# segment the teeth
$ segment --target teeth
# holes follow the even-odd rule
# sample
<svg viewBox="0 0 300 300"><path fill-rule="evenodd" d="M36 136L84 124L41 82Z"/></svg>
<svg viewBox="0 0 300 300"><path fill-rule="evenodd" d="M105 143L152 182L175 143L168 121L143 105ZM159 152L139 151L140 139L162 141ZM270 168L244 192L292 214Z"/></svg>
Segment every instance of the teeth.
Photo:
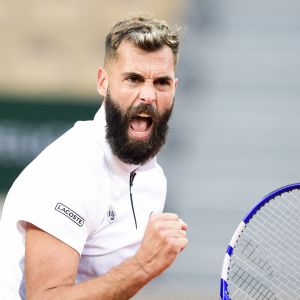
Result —
<svg viewBox="0 0 300 300"><path fill-rule="evenodd" d="M143 117L149 117L149 115L143 112L141 113L139 113L138 116Z"/></svg>

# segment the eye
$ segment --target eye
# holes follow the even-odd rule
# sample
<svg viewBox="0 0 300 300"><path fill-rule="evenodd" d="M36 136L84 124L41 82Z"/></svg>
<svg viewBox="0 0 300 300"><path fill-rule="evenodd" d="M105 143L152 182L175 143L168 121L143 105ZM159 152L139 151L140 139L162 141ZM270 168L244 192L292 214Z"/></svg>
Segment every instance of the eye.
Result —
<svg viewBox="0 0 300 300"><path fill-rule="evenodd" d="M154 82L154 83L159 90L165 91L170 89L171 85L171 80L169 78L165 78L163 77L161 78L157 78Z"/></svg>
<svg viewBox="0 0 300 300"><path fill-rule="evenodd" d="M166 78L158 78L154 83L161 86L169 86L170 84L170 80Z"/></svg>
<svg viewBox="0 0 300 300"><path fill-rule="evenodd" d="M139 83L143 81L143 78L141 76L134 74L133 74L126 76L125 79L127 81L130 83Z"/></svg>

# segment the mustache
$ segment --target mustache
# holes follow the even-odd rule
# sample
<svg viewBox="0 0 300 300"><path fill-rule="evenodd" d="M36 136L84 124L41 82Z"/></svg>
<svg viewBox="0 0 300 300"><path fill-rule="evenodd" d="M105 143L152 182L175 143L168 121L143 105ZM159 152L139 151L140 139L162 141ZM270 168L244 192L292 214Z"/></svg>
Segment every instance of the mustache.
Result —
<svg viewBox="0 0 300 300"><path fill-rule="evenodd" d="M138 105L129 109L126 114L126 116L128 119L129 120L133 118L138 116L139 114L144 113L148 115L152 118L152 122L156 123L157 122L158 122L160 116L157 110L153 105L149 104L142 103Z"/></svg>

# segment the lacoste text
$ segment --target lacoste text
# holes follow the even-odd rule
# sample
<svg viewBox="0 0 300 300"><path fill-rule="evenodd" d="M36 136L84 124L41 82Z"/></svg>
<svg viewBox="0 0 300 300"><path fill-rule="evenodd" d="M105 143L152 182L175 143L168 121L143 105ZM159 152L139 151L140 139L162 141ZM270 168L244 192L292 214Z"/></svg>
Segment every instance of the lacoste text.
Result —
<svg viewBox="0 0 300 300"><path fill-rule="evenodd" d="M81 227L84 223L84 219L75 212L63 204L61 203L57 203L55 207L55 210L61 213L77 224L77 225Z"/></svg>

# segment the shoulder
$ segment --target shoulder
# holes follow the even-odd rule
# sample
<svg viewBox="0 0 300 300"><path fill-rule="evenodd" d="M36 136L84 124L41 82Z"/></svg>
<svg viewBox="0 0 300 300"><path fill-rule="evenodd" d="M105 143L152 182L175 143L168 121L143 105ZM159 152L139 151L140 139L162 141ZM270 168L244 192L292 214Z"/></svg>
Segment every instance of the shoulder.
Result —
<svg viewBox="0 0 300 300"><path fill-rule="evenodd" d="M104 198L103 194L105 189L106 182L104 156L101 145L97 139L93 122L88 121L80 122L47 147L32 163L28 165L16 180L11 189L9 194L13 201L21 202L25 201L33 206L38 205L48 205L55 208L57 203L61 203L81 215L93 214L93 207L101 205L100 199Z"/></svg>
<svg viewBox="0 0 300 300"><path fill-rule="evenodd" d="M103 159L103 154L102 145L97 135L93 121L81 121L76 123L73 127L57 139L43 150L28 166L25 173L35 173L33 174L43 173L52 174L53 171L57 175L61 172L64 176L68 175L73 178L92 167L95 164L99 165Z"/></svg>
<svg viewBox="0 0 300 300"><path fill-rule="evenodd" d="M69 130L59 138L47 147L41 154L46 156L58 159L62 158L63 160L68 162L69 160L81 158L80 159L88 158L92 159L96 156L101 155L101 141L99 137L95 126L94 121L79 121Z"/></svg>

